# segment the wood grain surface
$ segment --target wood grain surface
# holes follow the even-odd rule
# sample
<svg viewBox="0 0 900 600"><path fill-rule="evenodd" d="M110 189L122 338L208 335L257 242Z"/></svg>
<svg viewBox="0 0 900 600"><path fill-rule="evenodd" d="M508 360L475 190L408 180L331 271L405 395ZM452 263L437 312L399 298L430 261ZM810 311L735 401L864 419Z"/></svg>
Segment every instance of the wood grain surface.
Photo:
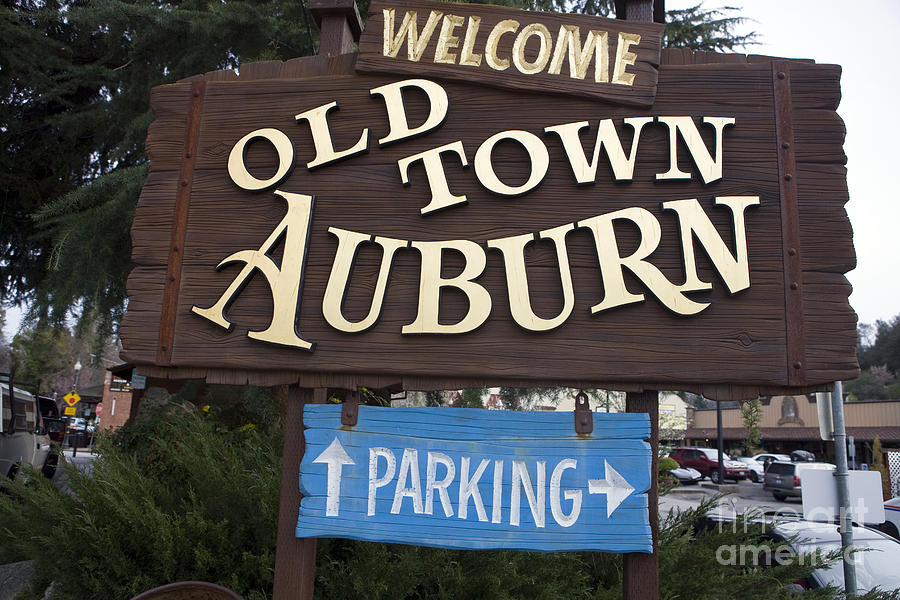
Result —
<svg viewBox="0 0 900 600"><path fill-rule="evenodd" d="M176 378L203 377L215 382L345 387L368 386L436 389L488 384L601 386L624 390L687 389L723 399L824 389L831 381L856 377L856 316L848 302L850 287L844 274L855 266L851 227L844 207L847 197L843 123L835 112L840 99L840 67L792 61L790 90L799 235L805 384L792 385L788 362L781 190L771 58L664 50L656 101L651 108L626 107L562 95L501 91L483 86L441 81L451 103L445 123L427 135L379 148L376 141L388 133L385 106L368 91L404 77L352 74L355 54L243 66L240 76L221 71L200 76L207 82L189 205L170 366L157 363L161 313L192 80L155 89L151 98L156 117L147 139L152 168L140 200L132 233L135 268L128 281L129 308L121 327L124 357L151 375ZM559 328L545 333L526 332L510 316L502 255L490 249L480 283L490 292L492 307L487 323L471 334L403 336L400 329L415 319L420 276L418 252L407 248L396 253L382 315L374 328L360 334L343 334L324 322L322 300L337 245L328 227L416 241L468 239L485 247L488 240L535 232L629 207L643 207L659 219L663 240L649 259L671 282L685 281L680 242L675 215L659 209L664 201L697 198L729 248L734 248L729 211L714 206L715 196L759 195L760 205L747 212L751 288L730 296L703 250L695 243L700 278L713 283L713 290L690 295L711 305L695 317L676 316L663 307L640 281L625 272L628 289L646 295L646 301L591 315L589 308L604 297L594 242L588 229L578 229L566 239L575 295L573 315ZM237 251L258 249L284 216L285 202L271 192L245 192L232 183L225 168L233 144L249 132L264 127L278 128L294 141L296 168L277 189L316 197L296 330L317 345L313 353L252 341L246 333L267 327L273 306L268 285L258 273L226 311L233 328L229 332L191 313L191 306L211 307L240 271L240 265L214 270L219 261ZM680 141L680 169L693 174L690 181L655 181L668 167L668 137L664 125L649 124L642 134L633 180L617 183L602 155L595 183L577 187L558 137L542 133L547 126L588 120L581 142L589 153L599 119L612 119L626 150L633 134L621 119L644 116L692 116L709 148L713 129L699 124L704 116L734 117L737 123L724 131L724 178L704 186ZM471 162L480 143L498 131L521 129L541 137L551 157L547 176L534 192L513 199L491 195L458 160L445 160L451 191L468 196L468 204L425 216L419 212L430 198L422 164L410 168L410 185L401 185L397 160L460 139ZM369 127L369 152L309 172L305 166L315 155L308 126L295 122L295 114L337 100L340 109L329 116L336 149L348 148ZM553 317L562 307L559 275L552 243L536 242L525 251L531 303L538 316ZM381 258L372 246L358 253L342 311L349 320L360 320L368 311ZM505 181L522 183L528 176L522 147L500 144L493 153L494 170ZM275 172L274 154L258 143L246 152L247 167L261 178ZM469 308L463 294L444 293L441 303L441 322L456 322ZM622 255L632 252L638 240L632 227L615 229ZM410 123L427 116L424 99L409 97ZM463 265L453 253L446 254L444 277L457 273Z"/></svg>

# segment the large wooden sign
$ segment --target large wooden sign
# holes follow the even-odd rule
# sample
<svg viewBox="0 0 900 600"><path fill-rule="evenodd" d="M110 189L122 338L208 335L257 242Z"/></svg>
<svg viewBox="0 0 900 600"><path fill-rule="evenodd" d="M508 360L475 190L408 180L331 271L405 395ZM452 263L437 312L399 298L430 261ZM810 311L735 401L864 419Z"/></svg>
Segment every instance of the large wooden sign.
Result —
<svg viewBox="0 0 900 600"><path fill-rule="evenodd" d="M147 144L152 166L135 216L128 313L122 325L123 357L155 377L206 377L209 382L447 389L484 384L606 386L622 389L688 389L721 399L810 390L857 375L855 322L844 273L856 264L845 206L847 197L838 67L764 58L663 51L653 105L637 107L569 94L568 86L547 82L539 93L480 85L494 75L484 70L474 82L453 81L430 60L404 63L407 74L356 74L353 55L244 66L240 77L226 71L153 90L154 121ZM441 6L469 20L481 7Z"/></svg>
<svg viewBox="0 0 900 600"><path fill-rule="evenodd" d="M572 413L504 412L475 409L389 408L359 407L358 422L354 427L341 426L341 405L305 405L304 414L306 449L300 471L301 500L297 537L338 537L463 549L512 549L546 551L591 550L650 553L652 549L647 497L651 476L650 430L648 414L593 414L593 434L575 434Z"/></svg>

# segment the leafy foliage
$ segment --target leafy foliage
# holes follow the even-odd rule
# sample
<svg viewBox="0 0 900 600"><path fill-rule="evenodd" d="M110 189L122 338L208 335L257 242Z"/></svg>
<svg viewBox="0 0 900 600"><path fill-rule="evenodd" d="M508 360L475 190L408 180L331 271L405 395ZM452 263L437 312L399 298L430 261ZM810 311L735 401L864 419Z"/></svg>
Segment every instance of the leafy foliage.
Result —
<svg viewBox="0 0 900 600"><path fill-rule="evenodd" d="M12 363L15 367L15 380L31 384L40 384L39 393L51 393L54 387L53 376L65 372L68 376L67 384L72 382L72 366L75 361L71 361L72 339L71 333L65 327L54 327L44 324L33 327L26 327L14 337L11 347Z"/></svg>
<svg viewBox="0 0 900 600"><path fill-rule="evenodd" d="M0 494L0 544L7 559L32 559L41 578L40 587L57 580L55 598L126 599L157 585L182 580L200 579L219 583L251 599L268 598L272 584L280 473L278 437L252 428L229 430L205 413L188 413L177 411L151 422L138 423L100 441L102 454L94 462L93 475L87 475L71 465L64 467L71 494L64 493L40 477L32 477L29 486L18 482L3 482L10 494ZM77 553L60 561L59 550L66 544L77 544Z"/></svg>
<svg viewBox="0 0 900 600"><path fill-rule="evenodd" d="M862 371L858 379L845 383L845 392L857 400L900 398L900 379L896 376L900 369L900 314L887 321L878 320L874 326L866 324L859 324L857 354Z"/></svg>
<svg viewBox="0 0 900 600"><path fill-rule="evenodd" d="M702 3L690 8L667 11L667 20L663 42L665 47L677 47L698 50L724 52L755 43L758 34L753 32L746 34L737 34L735 28L747 20L741 17L728 16L727 11L736 11L735 7L727 7L709 10L702 8Z"/></svg>
<svg viewBox="0 0 900 600"><path fill-rule="evenodd" d="M53 1L13 0L0 6L0 36L6 41L0 78L0 177L5 191L0 220L0 298L5 302L29 302L38 313L49 311L59 320L70 308L105 324L106 333L121 314L125 298L125 280L130 268L130 223L147 170L143 145L152 116L149 101L151 87L210 70L239 66L245 60L285 59L313 53L316 39L305 4L291 0L255 1L161 0L59 0Z"/></svg>
<svg viewBox="0 0 900 600"><path fill-rule="evenodd" d="M747 429L747 436L743 443L745 455L750 456L755 455L760 447L761 439L761 433L760 426L762 415L762 408L760 398L755 398L741 402L740 407L744 428Z"/></svg>
<svg viewBox="0 0 900 600"><path fill-rule="evenodd" d="M175 403L151 420L139 422L102 439L92 476L67 466L69 494L36 475L28 484L4 480L0 497L0 560L35 560L39 589L56 580L54 599L127 598L152 587L177 580L196 579L221 583L249 599L268 598L272 585L280 468L281 422L271 427L229 427L235 414L259 412L266 392L250 389L236 395L223 388L210 388L205 398L210 402L208 411L186 411ZM621 597L622 556L602 553L539 553L447 550L336 539L319 540L315 597L374 600L467 599L603 600ZM807 576L816 565L792 557L773 565L733 564L720 560L721 548L747 546L775 550L759 525L738 523L733 527L703 529L702 523L714 505L710 499L696 509L671 513L661 525L660 577L662 598L789 599L786 584ZM77 539L78 553L60 561L60 546ZM806 593L811 599L842 597L832 589ZM867 600L899 598L897 593L866 596Z"/></svg>

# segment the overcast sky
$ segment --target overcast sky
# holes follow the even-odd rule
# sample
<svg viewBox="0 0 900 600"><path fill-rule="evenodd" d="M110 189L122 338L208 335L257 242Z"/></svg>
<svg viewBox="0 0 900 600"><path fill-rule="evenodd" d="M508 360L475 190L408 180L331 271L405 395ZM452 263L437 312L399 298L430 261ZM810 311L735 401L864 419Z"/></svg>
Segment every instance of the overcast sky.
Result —
<svg viewBox="0 0 900 600"><path fill-rule="evenodd" d="M743 7L739 14L752 20L744 25L743 32L755 30L761 43L748 48L746 52L793 58L809 58L819 62L842 65L842 100L838 110L846 125L845 151L848 157L848 182L850 199L847 208L853 227L858 267L847 275L854 289L850 301L861 322L870 323L880 319L886 320L900 313L900 194L896 183L900 169L900 120L895 115L900 85L893 68L900 54L900 44L896 42L900 26L900 3L896 0L868 0L854 3L830 0L706 0L703 7L710 8L725 5ZM666 9L684 8L696 4L697 0L666 0Z"/></svg>
<svg viewBox="0 0 900 600"><path fill-rule="evenodd" d="M820 62L842 65L842 101L838 111L848 127L845 148L848 159L848 180L850 199L847 208L853 225L858 267L847 276L855 289L849 300L862 322L871 323L900 314L900 199L895 182L900 168L897 146L900 142L900 120L893 113L900 97L900 84L892 69L900 56L900 44L895 43L900 27L900 3L895 0L867 0L853 4L834 0L707 0L703 5L709 9L723 5L744 6L739 13L751 20L742 29L757 31L761 43L749 48L746 52L794 58L810 58ZM10 339L18 325L20 311L11 309L4 334ZM667 9L682 8L696 4L696 0L666 0Z"/></svg>

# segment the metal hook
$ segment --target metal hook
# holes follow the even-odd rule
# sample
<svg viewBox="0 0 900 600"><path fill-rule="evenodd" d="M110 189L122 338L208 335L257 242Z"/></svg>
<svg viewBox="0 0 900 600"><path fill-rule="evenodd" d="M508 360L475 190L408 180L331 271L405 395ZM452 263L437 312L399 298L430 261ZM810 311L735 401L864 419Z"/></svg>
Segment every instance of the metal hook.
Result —
<svg viewBox="0 0 900 600"><path fill-rule="evenodd" d="M575 408L574 412L575 430L577 434L591 434L593 431L593 419L588 397L584 391L580 391L575 398Z"/></svg>

